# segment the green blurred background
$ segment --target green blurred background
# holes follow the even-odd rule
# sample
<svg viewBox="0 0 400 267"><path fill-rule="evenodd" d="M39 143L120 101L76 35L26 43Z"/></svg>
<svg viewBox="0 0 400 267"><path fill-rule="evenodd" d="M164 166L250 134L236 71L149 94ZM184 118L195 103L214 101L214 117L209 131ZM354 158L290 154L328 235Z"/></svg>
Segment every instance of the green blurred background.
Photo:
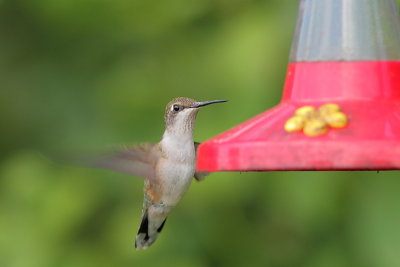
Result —
<svg viewBox="0 0 400 267"><path fill-rule="evenodd" d="M43 152L82 148L93 149L119 144L159 140L162 134L164 105L173 97L186 96L202 100L226 98L231 102L202 110L197 119L196 140L203 141L279 103L299 1L289 0L59 0L0 0L0 150L0 266L256 266L400 266L400 181L398 172L295 172L215 173L201 183L194 183L180 205L174 210L157 242L148 251L134 251L134 238L139 224L142 198L142 180L107 171L75 168L55 164L43 156Z"/></svg>

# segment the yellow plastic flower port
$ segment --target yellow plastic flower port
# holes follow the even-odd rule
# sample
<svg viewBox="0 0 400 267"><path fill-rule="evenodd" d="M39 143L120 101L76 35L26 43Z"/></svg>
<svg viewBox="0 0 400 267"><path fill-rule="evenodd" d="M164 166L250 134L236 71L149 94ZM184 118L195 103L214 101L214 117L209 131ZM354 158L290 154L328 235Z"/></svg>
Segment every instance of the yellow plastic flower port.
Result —
<svg viewBox="0 0 400 267"><path fill-rule="evenodd" d="M341 128L347 125L348 121L348 119L346 115L342 112L336 112L329 114L325 117L324 116L325 121L329 124L329 126L336 128Z"/></svg>
<svg viewBox="0 0 400 267"><path fill-rule="evenodd" d="M298 116L304 117L308 119L310 119L316 116L317 114L317 110L312 106L304 106L299 108L295 111L295 115Z"/></svg>
<svg viewBox="0 0 400 267"><path fill-rule="evenodd" d="M318 110L318 113L322 116L337 112L341 111L340 106L336 104L332 103L322 105Z"/></svg>
<svg viewBox="0 0 400 267"><path fill-rule="evenodd" d="M321 106L317 110L315 107L307 105L299 108L295 111L295 115L287 120L284 126L285 131L290 133L303 130L303 133L308 136L318 136L323 134L328 131L329 127L336 128L342 128L348 124L348 118L346 114L342 112L340 106L336 104L332 103L328 103Z"/></svg>
<svg viewBox="0 0 400 267"><path fill-rule="evenodd" d="M289 118L286 122L284 127L287 132L293 132L302 130L306 121L305 117L299 116L296 116Z"/></svg>
<svg viewBox="0 0 400 267"><path fill-rule="evenodd" d="M319 118L316 119L308 120L305 125L304 129L303 130L304 134L308 136L317 136L325 133L328 129L328 124L323 120Z"/></svg>

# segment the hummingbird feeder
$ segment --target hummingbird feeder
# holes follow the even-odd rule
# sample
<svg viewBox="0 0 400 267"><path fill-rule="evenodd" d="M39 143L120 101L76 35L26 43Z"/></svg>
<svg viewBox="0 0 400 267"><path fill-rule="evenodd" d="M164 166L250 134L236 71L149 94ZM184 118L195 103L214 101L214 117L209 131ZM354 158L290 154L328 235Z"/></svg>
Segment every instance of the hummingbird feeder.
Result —
<svg viewBox="0 0 400 267"><path fill-rule="evenodd" d="M257 171L280 170L389 170L400 169L400 18L396 0L301 0L296 30L291 52L282 99L279 105L204 143L199 147L197 167L199 171ZM326 108L333 109L334 116L323 112Z"/></svg>

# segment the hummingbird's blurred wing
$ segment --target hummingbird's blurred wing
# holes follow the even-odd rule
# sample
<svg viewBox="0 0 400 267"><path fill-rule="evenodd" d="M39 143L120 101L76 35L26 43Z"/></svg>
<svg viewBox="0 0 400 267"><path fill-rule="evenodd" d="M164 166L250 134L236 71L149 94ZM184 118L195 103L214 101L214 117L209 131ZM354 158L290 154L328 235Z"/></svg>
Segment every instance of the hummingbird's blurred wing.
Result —
<svg viewBox="0 0 400 267"><path fill-rule="evenodd" d="M198 172L196 171L194 175L194 177L197 181L201 181L205 179L205 175L206 176L210 174L210 172ZM196 156L197 158L197 154L198 146L202 143L196 142L194 142L196 152Z"/></svg>
<svg viewBox="0 0 400 267"><path fill-rule="evenodd" d="M124 148L109 154L103 156L96 159L92 161L92 166L107 169L113 170L119 172L141 177L152 180L154 177L155 166L158 159L162 156L161 150L159 144L144 143L139 145Z"/></svg>

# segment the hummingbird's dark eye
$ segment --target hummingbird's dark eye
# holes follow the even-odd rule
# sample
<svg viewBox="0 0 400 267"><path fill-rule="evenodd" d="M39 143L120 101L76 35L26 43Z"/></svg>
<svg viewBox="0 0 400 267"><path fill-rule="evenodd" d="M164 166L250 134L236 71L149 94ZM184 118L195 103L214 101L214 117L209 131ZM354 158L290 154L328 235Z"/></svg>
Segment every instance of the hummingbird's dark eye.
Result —
<svg viewBox="0 0 400 267"><path fill-rule="evenodd" d="M172 109L177 112L178 111L182 109L180 105L173 105L173 108Z"/></svg>

